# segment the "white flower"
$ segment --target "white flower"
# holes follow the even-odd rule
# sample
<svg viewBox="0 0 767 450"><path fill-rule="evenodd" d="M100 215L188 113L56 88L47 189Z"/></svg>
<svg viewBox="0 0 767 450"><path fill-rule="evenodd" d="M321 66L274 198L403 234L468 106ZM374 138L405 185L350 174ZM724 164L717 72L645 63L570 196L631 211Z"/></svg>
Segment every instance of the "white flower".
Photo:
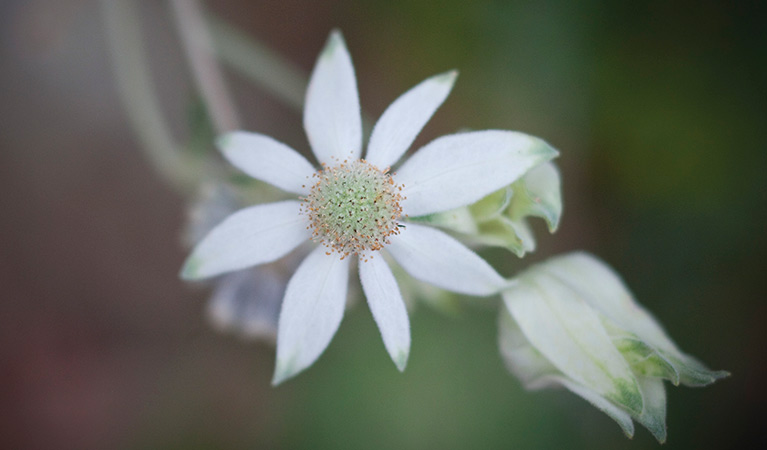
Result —
<svg viewBox="0 0 767 450"><path fill-rule="evenodd" d="M301 263L288 284L279 319L274 385L310 366L326 348L338 328L344 312L351 256L357 259L362 287L386 348L398 368L403 371L409 354L410 334L407 311L392 272L379 252L384 250L414 278L459 293L482 296L497 293L507 282L486 262L454 238L431 227L407 222L407 217L425 215L470 204L519 178L530 168L554 157L557 152L540 140L517 132L492 130L442 136L421 149L394 173L389 172L451 90L457 73L450 72L429 78L400 97L385 111L372 132L366 159L362 159L362 133L359 101L352 62L340 33L332 32L312 74L306 98L304 124L313 152L322 167L319 171L299 153L267 136L239 131L221 137L217 143L229 161L249 175L300 196L298 200L278 202L245 208L227 218L196 246L181 272L185 279L199 279L277 260L308 240L320 244Z"/></svg>
<svg viewBox="0 0 767 450"><path fill-rule="evenodd" d="M637 303L617 275L606 265L594 257L584 253L575 253L554 258L532 267L516 277L513 285L502 294L507 310L501 312L499 340L501 352L510 370L520 378L527 388L537 389L553 385L562 385L591 403L614 419L630 438L634 433L633 419L645 426L662 443L666 437L666 396L663 380L670 380L674 385L705 386L727 376L727 372L710 370L692 357L681 352L666 334L656 320Z"/></svg>

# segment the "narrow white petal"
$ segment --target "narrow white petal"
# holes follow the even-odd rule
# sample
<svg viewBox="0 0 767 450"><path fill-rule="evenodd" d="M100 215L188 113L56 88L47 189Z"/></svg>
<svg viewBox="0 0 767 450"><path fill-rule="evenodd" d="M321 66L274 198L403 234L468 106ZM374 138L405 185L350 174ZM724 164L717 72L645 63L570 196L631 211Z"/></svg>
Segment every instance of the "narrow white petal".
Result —
<svg viewBox="0 0 767 450"><path fill-rule="evenodd" d="M308 179L315 172L315 168L300 154L286 145L264 135L239 131L223 135L217 141L217 145L229 162L250 176L273 185L289 192L300 194L305 194L309 192Z"/></svg>
<svg viewBox="0 0 767 450"><path fill-rule="evenodd" d="M529 341L555 366L568 377L636 414L642 412L642 399L637 382L626 361L615 347L594 310L554 277L534 268L528 274L516 278L516 284L503 292L504 302Z"/></svg>
<svg viewBox="0 0 767 450"><path fill-rule="evenodd" d="M453 87L457 75L457 71L451 71L427 79L404 94L388 107L373 129L368 146L366 160L372 164L382 169L395 164L411 145L421 130L437 109L444 101Z"/></svg>
<svg viewBox="0 0 767 450"><path fill-rule="evenodd" d="M366 260L361 256L359 260L359 273L362 286L371 311L380 331L387 351L399 370L403 371L406 365L410 349L411 339L409 321L407 311L396 281L389 267L380 255L376 255Z"/></svg>
<svg viewBox="0 0 767 450"><path fill-rule="evenodd" d="M402 229L400 234L391 238L391 244L386 247L397 262L414 277L420 280L451 291L470 295L485 296L495 294L506 285L506 281L485 261L472 251L458 241L444 233L433 228L412 223L407 223L406 228Z"/></svg>
<svg viewBox="0 0 767 450"><path fill-rule="evenodd" d="M314 68L307 91L304 115L304 125L313 151L319 162L334 165L334 157L342 160L348 158L359 159L361 155L362 136L361 115L356 80L352 61L340 32L336 30L332 32Z"/></svg>
<svg viewBox="0 0 767 450"><path fill-rule="evenodd" d="M512 183L531 168L556 156L557 152L542 140L522 133L497 130L488 130L450 135L436 139L415 153L398 171L394 178L397 183L404 184L403 193L406 197L402 204L403 212L411 216L418 216L446 210L474 203L492 192Z"/></svg>
<svg viewBox="0 0 767 450"><path fill-rule="evenodd" d="M277 343L277 358L273 384L276 385L300 372L313 364L326 348L339 327L345 307L348 285L349 259L341 260L337 253L327 255L325 246L318 246L299 266L288 284L279 319Z"/></svg>
<svg viewBox="0 0 767 450"><path fill-rule="evenodd" d="M231 215L209 233L195 248L184 264L181 275L184 279L200 279L273 261L285 255L302 243L310 239L311 235L307 228L307 219L299 213L300 201L284 201L245 208Z"/></svg>

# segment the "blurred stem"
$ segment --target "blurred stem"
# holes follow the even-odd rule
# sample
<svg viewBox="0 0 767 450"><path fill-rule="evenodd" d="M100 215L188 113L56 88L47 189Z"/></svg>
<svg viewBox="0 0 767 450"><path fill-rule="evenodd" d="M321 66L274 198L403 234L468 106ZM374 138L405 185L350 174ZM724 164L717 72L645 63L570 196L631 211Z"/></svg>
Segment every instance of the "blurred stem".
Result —
<svg viewBox="0 0 767 450"><path fill-rule="evenodd" d="M171 0L171 6L181 38L181 42L192 70L193 76L197 87L205 103L209 115L217 132L222 133L241 128L240 121L236 108L225 82L223 74L214 55L212 39L204 18L201 2L197 0Z"/></svg>
<svg viewBox="0 0 767 450"><path fill-rule="evenodd" d="M302 70L275 52L265 47L246 34L234 28L212 15L207 15L208 21L215 50L218 56L223 62L261 86L283 102L299 111L303 110L304 95L308 82L308 78Z"/></svg>
<svg viewBox="0 0 767 450"><path fill-rule="evenodd" d="M102 3L111 59L119 93L129 119L141 142L141 147L156 170L177 189L186 192L191 191L197 184L200 168L198 163L183 153L181 148L176 143L162 114L151 79L141 41L141 28L134 2L129 0L103 0Z"/></svg>

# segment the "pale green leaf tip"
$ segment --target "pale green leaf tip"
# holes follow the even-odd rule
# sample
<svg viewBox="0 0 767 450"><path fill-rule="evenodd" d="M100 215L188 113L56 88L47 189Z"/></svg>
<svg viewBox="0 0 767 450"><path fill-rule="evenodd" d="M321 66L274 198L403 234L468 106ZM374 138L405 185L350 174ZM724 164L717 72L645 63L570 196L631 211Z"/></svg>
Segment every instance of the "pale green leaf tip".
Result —
<svg viewBox="0 0 767 450"><path fill-rule="evenodd" d="M688 384L688 386L693 387L703 387L712 384L717 381L731 376L730 372L723 370L714 371L710 370L707 370L704 375L707 378L700 384L695 385L693 384Z"/></svg>
<svg viewBox="0 0 767 450"><path fill-rule="evenodd" d="M433 76L432 78L434 81L449 84L452 86L457 78L459 71L454 69L440 74Z"/></svg>
<svg viewBox="0 0 767 450"><path fill-rule="evenodd" d="M275 372L271 383L273 387L277 386L296 375L298 372L292 363L286 362L282 359L278 359L276 363Z"/></svg>
<svg viewBox="0 0 767 450"><path fill-rule="evenodd" d="M408 350L404 349L400 349L397 354L398 355L394 358L394 362L397 368L400 372L404 372L407 364L409 354Z"/></svg>
<svg viewBox="0 0 767 450"><path fill-rule="evenodd" d="M629 439L633 439L634 435L634 431L633 426L630 428L628 428L623 424L619 421L614 418L613 418L618 424L625 436Z"/></svg>
<svg viewBox="0 0 767 450"><path fill-rule="evenodd" d="M558 157L560 152L545 141L541 139L540 142L542 148L541 152L544 156L546 161L549 161Z"/></svg>
<svg viewBox="0 0 767 450"><path fill-rule="evenodd" d="M337 49L346 47L341 31L335 27L331 32L327 42L321 54L320 58L327 58L332 57Z"/></svg>
<svg viewBox="0 0 767 450"><path fill-rule="evenodd" d="M179 274L180 278L187 280L196 280L202 278L199 273L200 269L202 265L202 260L198 257L191 255L185 262Z"/></svg>
<svg viewBox="0 0 767 450"><path fill-rule="evenodd" d="M558 211L551 208L543 208L543 213L545 222L546 222L549 233L551 234L555 233L558 229L561 218L561 205L558 209Z"/></svg>
<svg viewBox="0 0 767 450"><path fill-rule="evenodd" d="M511 251L519 258L524 258L524 257L527 253L525 249L520 245L521 246L516 246L512 244L508 245L507 248Z"/></svg>
<svg viewBox="0 0 767 450"><path fill-rule="evenodd" d="M667 429L665 423L660 421L655 423L645 423L643 424L650 432L656 439L660 444L665 444L667 437Z"/></svg>
<svg viewBox="0 0 767 450"><path fill-rule="evenodd" d="M221 135L216 138L215 143L216 147L223 152L229 147L233 138L232 133L226 133Z"/></svg>

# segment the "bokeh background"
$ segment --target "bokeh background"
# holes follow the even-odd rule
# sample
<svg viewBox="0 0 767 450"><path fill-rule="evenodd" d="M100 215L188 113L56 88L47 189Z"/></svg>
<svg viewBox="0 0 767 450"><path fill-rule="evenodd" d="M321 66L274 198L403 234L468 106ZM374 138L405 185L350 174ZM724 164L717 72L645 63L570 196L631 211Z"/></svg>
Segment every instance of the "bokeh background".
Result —
<svg viewBox="0 0 767 450"><path fill-rule="evenodd" d="M176 275L186 253L180 238L190 198L172 189L149 164L120 102L111 68L100 1L3 0L0 4L0 437L0 447L17 449L452 448L658 448L650 434L640 427L629 441L609 418L566 391L526 392L504 368L496 344L496 302L468 301L448 315L420 304L412 315L413 346L407 371L398 373L387 356L366 306L350 309L329 349L309 371L277 388L270 387L274 348L213 331L205 316L206 289L185 284ZM585 248L611 263L682 348L716 369L730 369L732 377L705 389L668 388L668 448L746 448L765 442L765 307L767 123L767 11L763 2L463 1L221 1L207 1L207 10L276 51L308 74L331 28L342 28L355 63L363 108L374 118L403 91L430 75L457 67L461 74L452 95L419 137L418 144L463 127L517 129L545 138L560 150L566 210L558 233L549 235L538 225L539 250L521 261L501 250L484 253L508 274L560 252ZM188 108L195 89L166 3L138 1L142 31L164 115L179 138L188 134ZM247 129L258 130L307 151L299 112L240 74L227 69L226 76Z"/></svg>

